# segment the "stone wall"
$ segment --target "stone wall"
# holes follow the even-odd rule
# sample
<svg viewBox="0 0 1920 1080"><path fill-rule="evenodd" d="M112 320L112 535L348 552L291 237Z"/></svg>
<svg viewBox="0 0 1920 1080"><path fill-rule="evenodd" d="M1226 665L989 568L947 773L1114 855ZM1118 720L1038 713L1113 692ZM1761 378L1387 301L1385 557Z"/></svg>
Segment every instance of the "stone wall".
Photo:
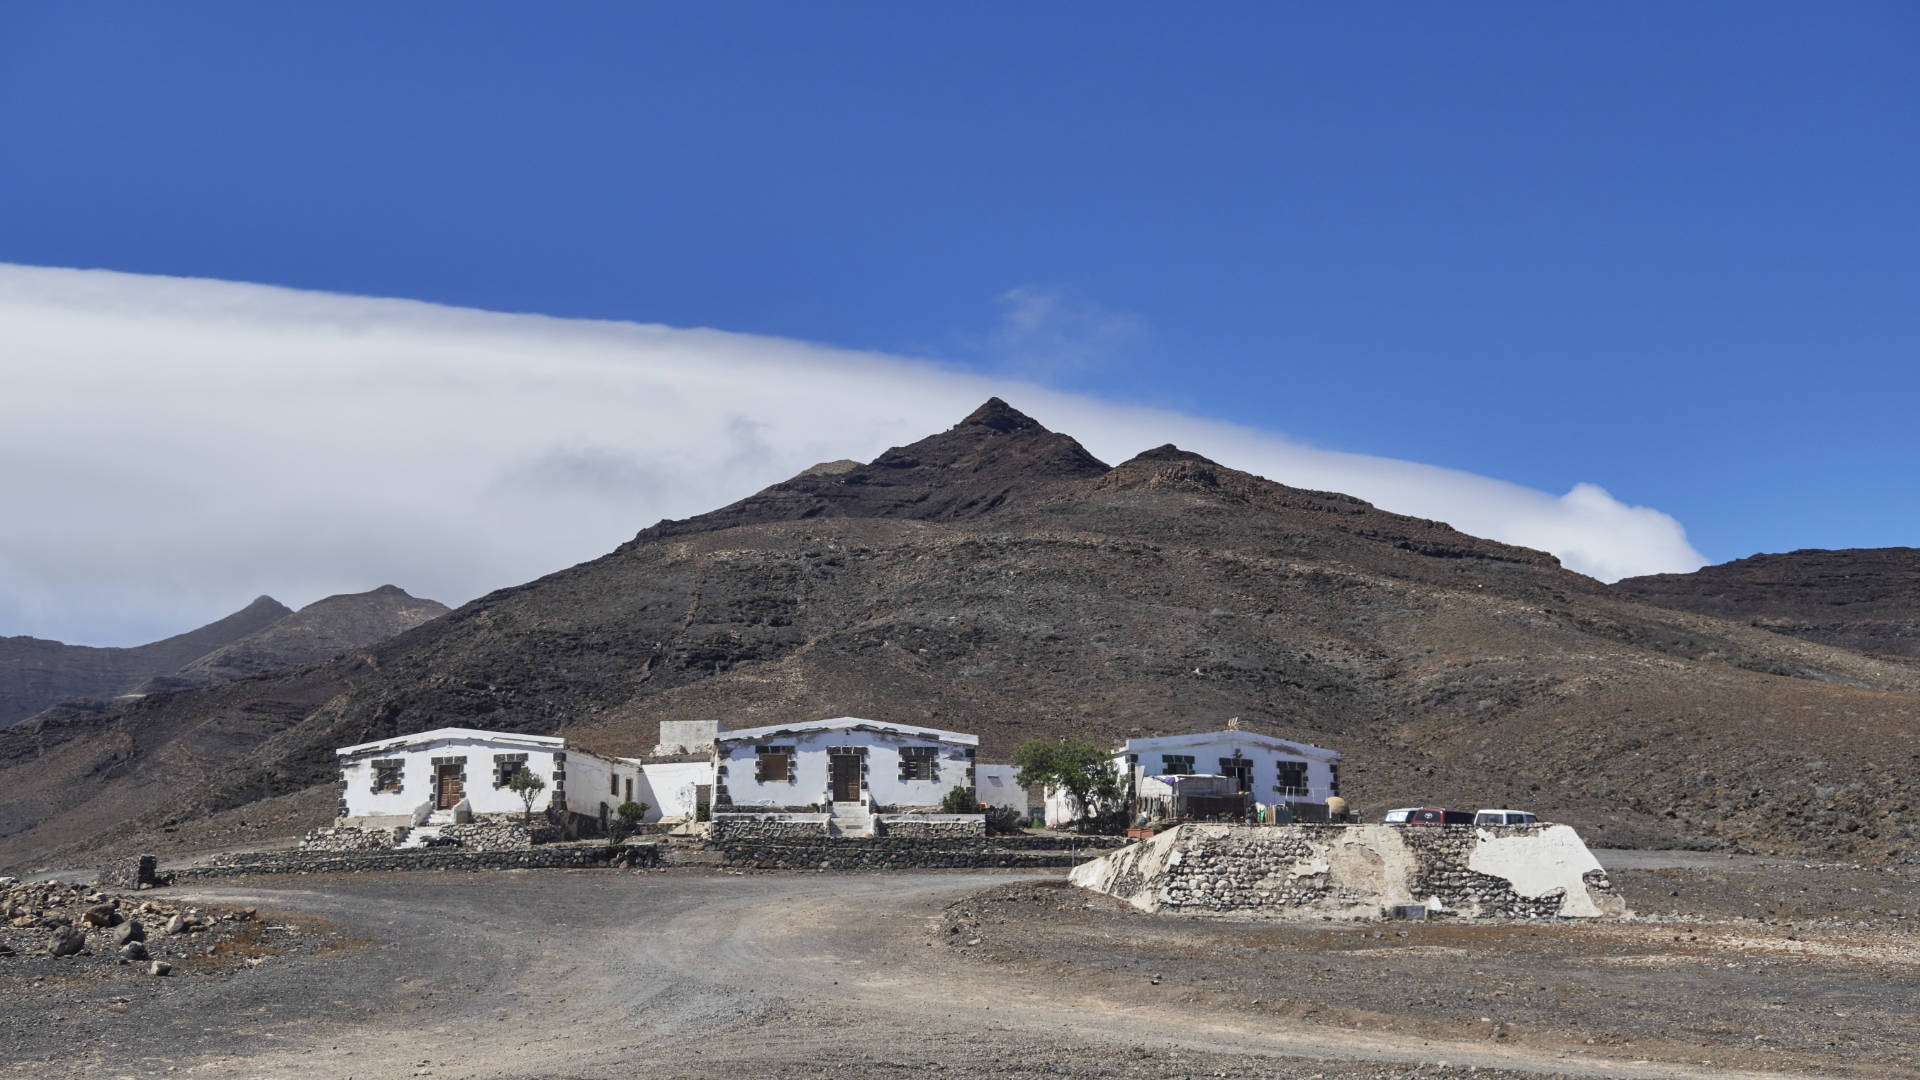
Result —
<svg viewBox="0 0 1920 1080"><path fill-rule="evenodd" d="M302 837L298 847L302 852L335 853L388 850L394 843L395 829L337 825L330 827L314 829Z"/></svg>
<svg viewBox="0 0 1920 1080"><path fill-rule="evenodd" d="M728 842L756 843L801 842L826 838L828 834L828 814L796 815L717 813L712 815L708 842L718 844Z"/></svg>
<svg viewBox="0 0 1920 1080"><path fill-rule="evenodd" d="M653 867L661 864L660 846L651 844L635 844L614 848L599 844L545 845L517 851L478 851L455 848L419 849L400 851L330 853L311 851L267 852L215 856L207 865L180 869L161 876L173 885L203 879L259 874L311 874L395 871L476 871L535 868Z"/></svg>
<svg viewBox="0 0 1920 1080"><path fill-rule="evenodd" d="M530 831L525 823L516 815L484 815L468 822L412 828L404 825L388 828L341 824L313 830L302 838L298 847L304 852L332 853L389 851L410 837L422 836L427 847L457 847L472 850L524 850L538 843L557 842L561 836L560 828L543 821Z"/></svg>
<svg viewBox="0 0 1920 1080"><path fill-rule="evenodd" d="M1071 874L1072 883L1122 898L1143 910L1209 915L1248 915L1277 918L1379 918L1401 905L1426 905L1436 913L1487 918L1595 917L1626 914L1624 903L1614 896L1604 871L1570 827L1550 825L1490 828L1465 826L1309 825L1277 826L1187 825L1084 865Z"/></svg>
<svg viewBox="0 0 1920 1080"><path fill-rule="evenodd" d="M1058 847L1007 846L985 837L935 839L915 837L852 838L819 836L804 840L737 839L710 843L720 853L722 865L741 868L823 870L984 868L989 867L1033 868L1074 866L1095 856L1092 851L1064 850Z"/></svg>
<svg viewBox="0 0 1920 1080"><path fill-rule="evenodd" d="M888 814L874 817L875 836L934 838L954 838L983 837L987 834L984 815L948 815Z"/></svg>

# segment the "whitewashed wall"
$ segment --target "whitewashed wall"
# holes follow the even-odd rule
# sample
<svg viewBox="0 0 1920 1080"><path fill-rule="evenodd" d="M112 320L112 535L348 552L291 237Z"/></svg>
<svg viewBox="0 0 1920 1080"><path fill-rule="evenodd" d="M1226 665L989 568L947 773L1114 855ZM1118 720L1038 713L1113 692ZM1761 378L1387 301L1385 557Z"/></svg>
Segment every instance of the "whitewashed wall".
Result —
<svg viewBox="0 0 1920 1080"><path fill-rule="evenodd" d="M830 801L828 748L840 745L866 748L865 794L870 802L899 807L934 806L955 786L967 787L971 747L944 742L933 738L871 730L830 729L813 731L791 731L738 742L722 741L716 745L716 761L726 772L716 776L716 783L725 783L730 802L734 807L815 805ZM795 759L790 781L756 782L756 745L794 745ZM936 746L937 778L930 781L900 781L900 749L907 746Z"/></svg>
<svg viewBox="0 0 1920 1080"><path fill-rule="evenodd" d="M348 817L411 815L417 806L435 799L433 757L466 757L464 794L475 813L521 812L525 805L511 789L494 786L494 755L498 753L527 753L526 768L548 784L533 806L536 811L545 810L554 791L554 754L559 751L521 745L499 745L471 739L448 739L389 752L373 751L342 761ZM403 760L402 786L399 792L372 793L373 760Z"/></svg>
<svg viewBox="0 0 1920 1080"><path fill-rule="evenodd" d="M1027 813L1028 797L1026 789L1018 785L1015 780L1018 770L1014 765L987 765L975 766L976 783L975 788L976 799L984 805L1013 809L1023 816Z"/></svg>
<svg viewBox="0 0 1920 1080"><path fill-rule="evenodd" d="M1114 757L1115 771L1123 790L1141 777L1165 774L1163 757L1170 754L1193 756L1193 773L1220 773L1221 759L1233 757L1236 749L1251 766L1251 791L1256 803L1264 807L1288 801L1321 803L1338 792L1334 763L1280 746L1252 733L1227 731L1157 738L1144 747L1136 744L1147 740L1136 740ZM1306 762L1306 795L1282 795L1277 789L1280 762ZM1078 811L1063 792L1048 790L1045 801L1048 826L1068 825L1078 817ZM1130 765L1127 759L1130 753L1138 755L1138 763Z"/></svg>
<svg viewBox="0 0 1920 1080"><path fill-rule="evenodd" d="M1251 764L1251 791L1256 803L1267 806L1287 801L1322 803L1336 792L1335 772L1331 762L1268 743L1266 739L1243 732L1228 731L1169 737L1175 741L1166 745L1137 746L1129 751L1139 755L1133 776L1159 775L1165 772L1162 759L1166 754L1186 754L1195 758L1194 772L1217 773L1221 771L1221 759L1233 757L1237 748L1242 758ZM1278 765L1282 762L1306 762L1306 794L1283 795L1275 789L1279 778ZM1124 784L1129 772L1124 752L1116 760Z"/></svg>
<svg viewBox="0 0 1920 1080"><path fill-rule="evenodd" d="M466 737L436 740L391 751L372 750L342 760L347 817L406 817L422 804L436 799L434 758L465 757L464 796L475 814L524 812L525 804L511 788L496 784L496 755L526 754L525 768L547 784L532 803L535 813L551 807L563 771L567 807L573 813L597 818L600 803L607 802L610 816L624 799L630 781L635 798L642 798L644 788L638 764L612 761L583 751ZM402 760L402 784L399 792L372 793L374 760ZM610 791L609 777L618 778L618 792ZM557 767L557 757L564 756L564 766Z"/></svg>
<svg viewBox="0 0 1920 1080"><path fill-rule="evenodd" d="M657 821L663 818L690 819L695 815L697 787L713 783L713 764L709 761L697 762L648 763L639 766L646 793L635 798L651 804L644 820Z"/></svg>

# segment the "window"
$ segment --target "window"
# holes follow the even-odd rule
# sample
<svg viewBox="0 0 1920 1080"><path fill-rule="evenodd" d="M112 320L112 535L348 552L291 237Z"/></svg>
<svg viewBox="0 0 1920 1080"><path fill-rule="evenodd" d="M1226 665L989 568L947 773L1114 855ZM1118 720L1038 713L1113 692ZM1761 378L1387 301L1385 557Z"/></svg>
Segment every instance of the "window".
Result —
<svg viewBox="0 0 1920 1080"><path fill-rule="evenodd" d="M756 781L763 783L783 782L792 783L795 779L793 767L794 746L789 745L756 746Z"/></svg>
<svg viewBox="0 0 1920 1080"><path fill-rule="evenodd" d="M1307 777L1308 764L1303 761L1280 760L1277 764L1277 777L1276 792L1283 797L1304 798L1308 796Z"/></svg>
<svg viewBox="0 0 1920 1080"><path fill-rule="evenodd" d="M373 780L372 793L400 792L403 787L404 759L383 759L372 761Z"/></svg>
<svg viewBox="0 0 1920 1080"><path fill-rule="evenodd" d="M1220 774L1234 779L1239 792L1247 792L1251 790L1252 776L1252 765L1250 761L1236 753L1234 757L1220 759Z"/></svg>
<svg viewBox="0 0 1920 1080"><path fill-rule="evenodd" d="M506 787L515 773L527 768L528 755L524 753L493 754L493 787L498 788Z"/></svg>
<svg viewBox="0 0 1920 1080"><path fill-rule="evenodd" d="M617 773L610 772L609 779L610 789L609 794L616 796L619 794L619 783L620 779Z"/></svg>
<svg viewBox="0 0 1920 1080"><path fill-rule="evenodd" d="M1162 755L1162 775L1190 775L1195 773L1195 757L1191 755Z"/></svg>
<svg viewBox="0 0 1920 1080"><path fill-rule="evenodd" d="M900 780L905 781L934 781L938 779L937 756L938 748L930 745L920 747L902 747L900 751Z"/></svg>
<svg viewBox="0 0 1920 1080"><path fill-rule="evenodd" d="M625 802L633 802L633 779L627 778L625 782Z"/></svg>

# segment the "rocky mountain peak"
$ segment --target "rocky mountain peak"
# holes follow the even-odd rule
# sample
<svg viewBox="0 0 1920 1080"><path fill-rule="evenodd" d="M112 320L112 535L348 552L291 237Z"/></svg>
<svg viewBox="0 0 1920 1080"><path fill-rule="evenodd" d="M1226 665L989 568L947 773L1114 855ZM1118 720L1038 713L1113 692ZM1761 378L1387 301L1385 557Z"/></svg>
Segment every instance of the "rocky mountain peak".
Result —
<svg viewBox="0 0 1920 1080"><path fill-rule="evenodd" d="M1018 431L1045 430L1039 423L1010 405L1001 398L995 396L990 398L956 425L956 429L971 426L985 427L1003 433Z"/></svg>

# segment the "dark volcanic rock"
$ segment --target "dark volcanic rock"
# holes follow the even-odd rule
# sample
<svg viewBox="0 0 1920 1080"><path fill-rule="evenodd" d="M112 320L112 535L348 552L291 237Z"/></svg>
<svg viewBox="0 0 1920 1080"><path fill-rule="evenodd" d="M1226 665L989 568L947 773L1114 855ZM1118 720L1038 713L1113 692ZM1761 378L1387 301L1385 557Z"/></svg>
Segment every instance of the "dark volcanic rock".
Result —
<svg viewBox="0 0 1920 1080"><path fill-rule="evenodd" d="M335 747L445 725L563 734L594 750L645 754L664 719L715 720L730 728L849 713L979 732L982 760L1002 760L1025 738L1074 735L1102 740L1217 728L1236 715L1245 727L1341 749L1343 794L1366 813L1397 805L1517 806L1578 825L1595 843L1764 849L1880 858L1920 851L1913 787L1920 666L1819 647L1741 624L1650 606L1559 566L1550 555L1465 535L1443 523L1388 513L1350 496L1290 488L1166 446L1112 468L997 401L959 425L864 465L819 467L712 515L653 526L609 555L482 598L400 635L320 663L70 716L39 718L0 734L0 865L148 851L178 831L203 828L208 843L265 839L242 829L263 797L330 812Z"/></svg>
<svg viewBox="0 0 1920 1080"><path fill-rule="evenodd" d="M1858 651L1920 658L1920 548L1893 548L1832 550L1810 549L1781 554L1761 554L1683 574L1663 574L1624 579L1614 585L1618 591L1655 605L1738 621L1799 638Z"/></svg>

